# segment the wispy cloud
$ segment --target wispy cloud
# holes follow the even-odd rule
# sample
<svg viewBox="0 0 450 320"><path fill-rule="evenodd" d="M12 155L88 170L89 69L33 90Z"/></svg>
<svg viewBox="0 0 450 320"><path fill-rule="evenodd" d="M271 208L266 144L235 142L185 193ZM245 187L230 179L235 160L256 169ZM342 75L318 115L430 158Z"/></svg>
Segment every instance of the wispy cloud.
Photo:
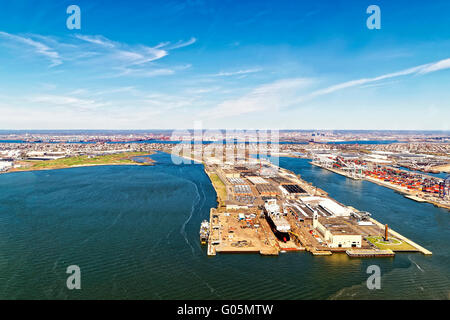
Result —
<svg viewBox="0 0 450 320"><path fill-rule="evenodd" d="M404 76L413 75L421 75L446 69L450 69L450 58L435 62L421 65L403 70L371 78L365 78L354 80L349 81L338 84L322 89L315 91L308 95L300 98L298 101L309 99L319 96L334 93L334 92L350 88L379 82L384 80L396 78Z"/></svg>
<svg viewBox="0 0 450 320"><path fill-rule="evenodd" d="M28 35L26 36L16 35L0 31L0 37L7 41L26 46L33 49L33 53L43 56L50 59L52 67L62 64L63 60L67 65L75 64L79 67L85 67L87 71L96 70L96 74L101 78L110 77L111 71L115 71L113 77L126 76L155 77L153 76L174 74L178 70L182 70L184 66L172 67L155 67L154 62L168 56L170 51L191 45L198 40L194 37L186 41L179 41L173 44L169 42L163 42L154 46L140 45L132 45L125 43L111 40L101 35L83 35L79 34L62 39L51 38L40 35Z"/></svg>
<svg viewBox="0 0 450 320"><path fill-rule="evenodd" d="M108 103L106 103L92 99L84 99L72 96L50 95L41 95L30 98L30 102L42 104L45 104L45 106L67 107L72 108L90 109L94 109L108 105Z"/></svg>
<svg viewBox="0 0 450 320"><path fill-rule="evenodd" d="M63 63L59 53L45 44L41 42L34 40L29 37L20 36L11 34L6 32L0 31L0 37L5 38L3 39L11 40L17 43L23 44L35 50L34 52L47 58L51 61L51 67L57 66Z"/></svg>
<svg viewBox="0 0 450 320"><path fill-rule="evenodd" d="M95 63L99 60L107 60L110 70L106 74L100 77L106 78L127 76L150 77L171 75L178 71L190 68L190 64L168 67L154 66L154 62L168 56L170 51L176 49L188 46L196 42L196 38L192 38L187 41L180 41L172 45L168 42L163 42L154 46L136 45L132 46L124 43L116 42L102 36L79 36L77 38L91 44L98 46L103 50L102 54L96 56L94 61ZM113 73L110 72L112 69Z"/></svg>
<svg viewBox="0 0 450 320"><path fill-rule="evenodd" d="M116 68L113 73L106 74L103 78L116 78L126 76L143 77L147 77L166 76L176 74L176 72L184 70L191 68L191 64L184 65L180 65L171 67L164 68L158 67L136 67L132 66L120 67Z"/></svg>
<svg viewBox="0 0 450 320"><path fill-rule="evenodd" d="M250 113L266 111L298 106L307 101L324 95L331 94L338 91L356 87L366 88L370 86L378 85L385 80L393 80L402 76L422 75L446 69L450 69L450 59L443 60L406 69L396 72L390 73L375 77L358 79L344 82L321 89L316 90L310 93L305 93L303 89L313 83L312 79L297 78L280 80L257 87L241 97L227 100L219 104L214 108L204 113L204 117L221 118L235 116Z"/></svg>
<svg viewBox="0 0 450 320"><path fill-rule="evenodd" d="M99 49L101 54L96 56L99 58L104 59L109 59L109 62L115 62L116 66L125 67L144 65L146 64L163 58L169 54L168 50L162 48L165 44L165 42L154 47L139 45L131 46L127 44L113 41L101 35L92 36L84 35L75 35L76 38L96 47L98 48L90 48L88 49L94 51Z"/></svg>
<svg viewBox="0 0 450 320"><path fill-rule="evenodd" d="M155 108L162 112L167 111L173 109L177 109L192 106L197 99L194 97L165 94L157 93L147 95L143 101L145 106Z"/></svg>
<svg viewBox="0 0 450 320"><path fill-rule="evenodd" d="M82 35L78 34L79 35L75 35L76 38L90 43L105 47L112 48L116 47L116 43L115 43L112 41L103 36L99 35L93 36L86 35Z"/></svg>
<svg viewBox="0 0 450 320"><path fill-rule="evenodd" d="M298 78L280 80L267 84L259 86L243 96L236 99L227 100L219 104L211 110L206 111L203 115L208 118L219 118L236 116L249 113L273 110L290 106L299 90L308 86L312 83L312 79Z"/></svg>
<svg viewBox="0 0 450 320"><path fill-rule="evenodd" d="M449 58L437 62L424 65L422 65L418 73L421 74L426 74L432 72L438 71L450 68L450 58Z"/></svg>
<svg viewBox="0 0 450 320"><path fill-rule="evenodd" d="M260 68L253 68L251 69L247 69L235 71L229 72L223 72L223 71L216 74L214 74L214 76L221 77L225 77L238 75L242 75L259 72L263 70Z"/></svg>
<svg viewBox="0 0 450 320"><path fill-rule="evenodd" d="M186 41L179 41L171 45L170 43L167 43L163 46L167 46L167 49L170 50L186 47L191 45L195 43L196 43L197 39L194 37L192 37L192 38Z"/></svg>

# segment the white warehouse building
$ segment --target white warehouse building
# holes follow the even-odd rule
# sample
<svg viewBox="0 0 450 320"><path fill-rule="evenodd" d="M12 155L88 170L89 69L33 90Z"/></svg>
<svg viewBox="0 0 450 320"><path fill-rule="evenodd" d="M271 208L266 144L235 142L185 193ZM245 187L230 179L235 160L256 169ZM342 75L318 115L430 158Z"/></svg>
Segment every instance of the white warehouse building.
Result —
<svg viewBox="0 0 450 320"><path fill-rule="evenodd" d="M334 248L361 248L362 240L362 236L354 231L342 222L341 218L324 218L322 222L326 224L322 224L319 220L317 214L313 217L313 228L319 232L327 243L329 247Z"/></svg>

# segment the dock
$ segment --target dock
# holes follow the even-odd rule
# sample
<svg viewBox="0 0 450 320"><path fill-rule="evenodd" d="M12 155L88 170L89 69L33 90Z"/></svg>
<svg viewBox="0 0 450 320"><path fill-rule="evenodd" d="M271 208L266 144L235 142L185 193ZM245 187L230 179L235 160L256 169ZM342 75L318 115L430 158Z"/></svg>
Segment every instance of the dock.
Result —
<svg viewBox="0 0 450 320"><path fill-rule="evenodd" d="M359 250L349 249L351 250L346 250L346 254L350 257L359 258L380 257L391 257L395 256L395 253L391 250L390 249L384 250L377 250L379 251L371 250Z"/></svg>
<svg viewBox="0 0 450 320"><path fill-rule="evenodd" d="M413 195L405 195L406 198L413 200L417 202L419 202L423 203L427 202L427 201L423 199Z"/></svg>
<svg viewBox="0 0 450 320"><path fill-rule="evenodd" d="M329 171L346 177L355 180L362 180L363 178L357 176L353 176L349 174L344 171L340 170L335 170L337 169L327 167L314 162L309 162L310 164L321 168Z"/></svg>

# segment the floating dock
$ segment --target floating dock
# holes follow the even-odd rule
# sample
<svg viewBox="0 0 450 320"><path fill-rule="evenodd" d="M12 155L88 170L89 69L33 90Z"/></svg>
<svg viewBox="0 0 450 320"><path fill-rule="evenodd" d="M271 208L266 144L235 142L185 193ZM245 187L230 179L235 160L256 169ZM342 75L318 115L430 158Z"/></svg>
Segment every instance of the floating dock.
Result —
<svg viewBox="0 0 450 320"><path fill-rule="evenodd" d="M350 257L360 258L379 257L391 257L395 256L395 253L391 250L390 249L384 250L377 250L379 251L373 250L361 250L349 249L351 250L346 250L346 254Z"/></svg>

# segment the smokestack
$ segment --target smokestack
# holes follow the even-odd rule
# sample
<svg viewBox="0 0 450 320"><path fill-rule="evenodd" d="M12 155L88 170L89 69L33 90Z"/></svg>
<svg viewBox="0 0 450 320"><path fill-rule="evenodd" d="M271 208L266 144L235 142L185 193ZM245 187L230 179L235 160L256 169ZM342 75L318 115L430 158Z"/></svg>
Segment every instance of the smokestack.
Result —
<svg viewBox="0 0 450 320"><path fill-rule="evenodd" d="M314 210L313 215L313 229L316 229L318 224L318 216L317 211Z"/></svg>
<svg viewBox="0 0 450 320"><path fill-rule="evenodd" d="M384 241L388 241L388 232L389 228L388 230L388 224L385 224L385 232Z"/></svg>

